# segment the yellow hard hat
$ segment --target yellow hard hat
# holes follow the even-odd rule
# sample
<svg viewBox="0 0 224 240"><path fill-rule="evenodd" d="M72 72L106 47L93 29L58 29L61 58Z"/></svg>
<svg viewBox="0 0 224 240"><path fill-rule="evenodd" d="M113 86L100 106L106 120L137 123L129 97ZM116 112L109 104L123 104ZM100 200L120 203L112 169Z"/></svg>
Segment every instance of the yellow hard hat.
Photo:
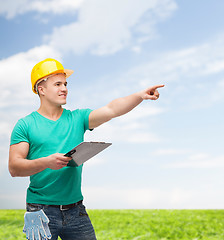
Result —
<svg viewBox="0 0 224 240"><path fill-rule="evenodd" d="M39 80L50 75L57 73L64 73L66 74L66 78L70 76L74 71L73 70L65 69L64 68L62 64L58 61L54 59L50 58L48 58L36 64L33 68L31 73L31 77L32 89L35 94L37 94L35 87L35 85L37 82Z"/></svg>

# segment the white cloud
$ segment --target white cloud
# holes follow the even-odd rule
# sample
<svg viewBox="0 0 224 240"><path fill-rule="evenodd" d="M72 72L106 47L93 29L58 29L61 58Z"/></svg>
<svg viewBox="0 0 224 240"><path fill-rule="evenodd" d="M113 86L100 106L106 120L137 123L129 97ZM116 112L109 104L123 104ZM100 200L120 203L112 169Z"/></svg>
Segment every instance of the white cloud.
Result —
<svg viewBox="0 0 224 240"><path fill-rule="evenodd" d="M52 46L63 51L72 51L76 54L80 54L89 51L93 54L99 55L112 54L130 45L135 41L139 42L138 39L147 38L147 40L155 36L155 31L154 27L156 23L170 16L177 7L173 0L143 0L139 2L132 0L119 1L119 0L108 1L100 0L92 0L90 1L85 1L80 8L78 21L62 27L55 28L53 34L45 37L46 40L49 41ZM133 37L138 35L137 40Z"/></svg>
<svg viewBox="0 0 224 240"><path fill-rule="evenodd" d="M120 121L126 123L132 121L139 120L143 118L147 118L148 117L157 115L163 113L165 110L161 108L150 105L141 105L134 109L133 110L121 118Z"/></svg>
<svg viewBox="0 0 224 240"><path fill-rule="evenodd" d="M43 46L33 48L26 52L22 52L0 61L1 88L2 93L0 96L0 108L18 106L25 106L32 105L34 100L33 96L34 94L31 89L31 82L30 77L31 71L34 65L38 62L50 56L55 58L60 59L60 54L56 51L50 47L45 45L41 45Z"/></svg>
<svg viewBox="0 0 224 240"><path fill-rule="evenodd" d="M140 85L146 87L149 82L165 83L178 82L178 81L182 83L182 85L191 81L194 81L194 83L199 76L205 77L210 75L220 73L224 71L224 35L219 35L212 39L208 42L200 45L178 50L163 53L153 60L140 65L133 68L122 76L122 79L129 79L129 81L138 81Z"/></svg>
<svg viewBox="0 0 224 240"><path fill-rule="evenodd" d="M25 209L25 201L26 203L25 195L25 191L21 193L20 193L0 194L0 200L1 208L4 209L21 209L21 208Z"/></svg>
<svg viewBox="0 0 224 240"><path fill-rule="evenodd" d="M142 52L142 50L140 46L133 46L132 49L133 52L137 53L137 54Z"/></svg>
<svg viewBox="0 0 224 240"><path fill-rule="evenodd" d="M2 15L9 19L14 17L18 14L20 14L24 12L23 7L25 7L30 2L27 0L19 0L15 1L11 0L8 1L0 0L0 4L1 6L0 11L0 15Z"/></svg>
<svg viewBox="0 0 224 240"><path fill-rule="evenodd" d="M224 88L224 80L221 80L218 84L219 88L222 87L220 88Z"/></svg>
<svg viewBox="0 0 224 240"><path fill-rule="evenodd" d="M0 0L0 4L1 6L0 11L0 15L4 15L7 19L11 19L17 16L17 15L21 15L31 11L39 13L64 14L68 13L69 12L73 12L79 8L83 2L85 0L47 0L49 1L41 0L7 0L9 1Z"/></svg>
<svg viewBox="0 0 224 240"><path fill-rule="evenodd" d="M1 140L0 154L1 152L0 165L0 177L1 175L1 174L6 172L7 170L8 172L8 155L9 151L8 147L9 145L9 141L4 140L7 138L5 136L3 143L2 142Z"/></svg>
<svg viewBox="0 0 224 240"><path fill-rule="evenodd" d="M194 189L188 190L180 188L170 188L165 190L163 189L137 188L129 189L123 189L119 187L114 188L112 187L84 187L83 190L85 203L88 208L103 209L109 208L112 209L178 209L201 209L205 208L208 209L212 209L223 208L223 202L218 199L213 199L213 194L220 195L220 191L214 192L211 188L207 188L200 191ZM223 200L223 194L221 197Z"/></svg>
<svg viewBox="0 0 224 240"><path fill-rule="evenodd" d="M90 159L86 162L85 163L85 168L93 167L105 164L106 160L105 157L101 158L103 157L96 156Z"/></svg>
<svg viewBox="0 0 224 240"><path fill-rule="evenodd" d="M137 143L141 143L158 142L161 140L160 139L157 135L152 133L149 129L143 129L143 126L133 123L135 124L130 124L129 127L124 128L126 127L119 122L113 123L115 122L109 122L111 123L106 123L98 128L94 129L94 133L93 135L90 133L86 133L86 138L85 136L86 141L96 141L117 142L123 142L128 143L126 142Z"/></svg>
<svg viewBox="0 0 224 240"><path fill-rule="evenodd" d="M179 149L161 149L157 150L151 154L158 156L162 156L166 155L164 156L171 155L180 155L189 153L189 150Z"/></svg>
<svg viewBox="0 0 224 240"><path fill-rule="evenodd" d="M7 122L0 122L0 129L1 137L5 136L4 135L8 136L11 130L11 127L9 123Z"/></svg>
<svg viewBox="0 0 224 240"><path fill-rule="evenodd" d="M217 157L208 155L208 154L203 153L199 153L199 154L190 155L189 157L183 160L176 161L168 164L163 165L163 167L170 168L198 168L202 169L213 168L224 168L224 156L219 156Z"/></svg>
<svg viewBox="0 0 224 240"><path fill-rule="evenodd" d="M80 7L84 1L85 0L53 0L49 1L41 0L43 1L38 0L40 1L33 1L30 5L30 6L27 10L31 11L31 10L40 12L41 13L48 13L46 12L57 14L65 14L69 12L71 12L80 8Z"/></svg>
<svg viewBox="0 0 224 240"><path fill-rule="evenodd" d="M149 106L143 105L145 106L139 106L127 114L119 118L119 117L99 127L94 130L94 139L98 139L98 141L121 142L141 143L158 142L161 140L156 134L152 133L151 129L153 124L151 122L151 116L155 116L162 113L165 110L158 108L154 107L149 105ZM93 137L91 133L87 133L85 138L88 140L92 140Z"/></svg>

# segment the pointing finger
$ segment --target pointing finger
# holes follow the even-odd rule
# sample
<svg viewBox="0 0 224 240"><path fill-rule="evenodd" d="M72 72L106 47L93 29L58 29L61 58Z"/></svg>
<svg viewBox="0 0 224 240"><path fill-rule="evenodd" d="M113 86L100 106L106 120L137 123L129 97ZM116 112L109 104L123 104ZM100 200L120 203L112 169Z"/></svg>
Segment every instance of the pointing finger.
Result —
<svg viewBox="0 0 224 240"><path fill-rule="evenodd" d="M155 90L155 89L164 87L166 85L156 85L150 88L153 89Z"/></svg>

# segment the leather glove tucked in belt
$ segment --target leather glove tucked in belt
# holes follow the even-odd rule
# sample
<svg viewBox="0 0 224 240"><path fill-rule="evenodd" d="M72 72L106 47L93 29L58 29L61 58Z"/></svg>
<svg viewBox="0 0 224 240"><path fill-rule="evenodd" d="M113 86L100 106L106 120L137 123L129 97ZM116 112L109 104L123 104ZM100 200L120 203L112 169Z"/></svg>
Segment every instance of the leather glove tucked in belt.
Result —
<svg viewBox="0 0 224 240"><path fill-rule="evenodd" d="M49 220L42 209L41 210L34 212L26 212L24 216L24 220L25 224L24 225L23 232L26 233L26 238L30 240L34 240L51 239L51 234L48 226Z"/></svg>

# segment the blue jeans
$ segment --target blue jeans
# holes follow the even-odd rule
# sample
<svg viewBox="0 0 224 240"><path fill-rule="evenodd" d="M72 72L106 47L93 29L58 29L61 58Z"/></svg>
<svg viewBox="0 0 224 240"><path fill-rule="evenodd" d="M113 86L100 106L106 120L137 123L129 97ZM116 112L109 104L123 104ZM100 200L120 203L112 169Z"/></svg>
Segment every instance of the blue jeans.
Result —
<svg viewBox="0 0 224 240"><path fill-rule="evenodd" d="M96 240L95 232L85 208L84 204L80 204L74 207L67 210L61 210L58 208L47 205L37 204L32 204L32 208L27 204L27 211L37 211L41 209L43 210L49 219L49 228L52 235L51 240L57 240L59 235L62 240Z"/></svg>

